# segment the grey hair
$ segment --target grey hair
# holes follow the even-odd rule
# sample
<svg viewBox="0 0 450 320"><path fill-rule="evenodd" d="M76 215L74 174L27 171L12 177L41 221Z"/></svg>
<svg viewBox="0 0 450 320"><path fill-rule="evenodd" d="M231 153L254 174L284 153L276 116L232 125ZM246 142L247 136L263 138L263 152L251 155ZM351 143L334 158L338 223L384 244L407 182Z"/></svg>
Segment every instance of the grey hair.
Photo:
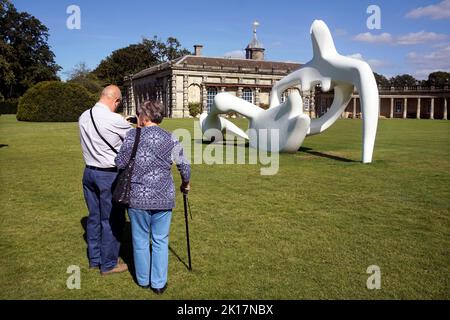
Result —
<svg viewBox="0 0 450 320"><path fill-rule="evenodd" d="M157 124L161 123L164 117L162 107L160 103L154 100L149 100L138 106L137 110L137 114L139 117L141 116L149 120L154 123L158 123Z"/></svg>

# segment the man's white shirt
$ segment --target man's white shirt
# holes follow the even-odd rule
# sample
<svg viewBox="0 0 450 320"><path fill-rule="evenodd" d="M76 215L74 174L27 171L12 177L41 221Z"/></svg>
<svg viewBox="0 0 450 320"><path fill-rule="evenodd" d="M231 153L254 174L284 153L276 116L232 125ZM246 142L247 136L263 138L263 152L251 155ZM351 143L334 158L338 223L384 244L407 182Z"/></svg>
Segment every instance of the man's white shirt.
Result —
<svg viewBox="0 0 450 320"><path fill-rule="evenodd" d="M79 118L80 139L84 160L87 165L102 168L108 168L115 167L115 161L116 154L111 149L100 137L96 131L91 119L90 110L86 110ZM92 109L95 123L100 133L106 141L118 151L122 144L126 134L132 127L122 116L111 111L108 106L98 102Z"/></svg>

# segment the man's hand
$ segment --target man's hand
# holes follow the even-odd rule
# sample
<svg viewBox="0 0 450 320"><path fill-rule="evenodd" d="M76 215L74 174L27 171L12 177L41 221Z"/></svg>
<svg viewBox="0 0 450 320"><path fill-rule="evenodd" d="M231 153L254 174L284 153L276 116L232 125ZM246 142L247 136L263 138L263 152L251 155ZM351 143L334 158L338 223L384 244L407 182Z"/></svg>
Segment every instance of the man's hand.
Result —
<svg viewBox="0 0 450 320"><path fill-rule="evenodd" d="M130 116L125 119L132 124L136 124L136 125L138 124L138 120L136 116Z"/></svg>
<svg viewBox="0 0 450 320"><path fill-rule="evenodd" d="M190 190L190 183L189 181L187 182L183 182L180 187L180 191L184 194L188 194L188 193Z"/></svg>

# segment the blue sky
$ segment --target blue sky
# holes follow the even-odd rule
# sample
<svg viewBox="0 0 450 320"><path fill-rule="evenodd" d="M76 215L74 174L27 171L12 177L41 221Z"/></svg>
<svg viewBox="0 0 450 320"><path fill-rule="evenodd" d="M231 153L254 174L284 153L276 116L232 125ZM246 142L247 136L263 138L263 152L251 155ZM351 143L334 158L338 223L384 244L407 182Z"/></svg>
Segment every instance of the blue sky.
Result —
<svg viewBox="0 0 450 320"><path fill-rule="evenodd" d="M59 75L65 79L64 71L68 71L80 62L84 62L91 68L95 68L99 62L114 50L140 41L144 37L158 36L164 39L170 36L176 37L185 48L192 49L193 44L204 44L203 55L210 56L238 55L252 38L252 21L259 20L258 37L265 47L267 60L304 62L310 60L312 54L309 30L313 19L323 19L332 31L337 49L342 54L354 56L368 61L374 70L389 77L397 74L410 73L420 79L425 78L430 71L441 70L450 71L450 0L375 0L371 1L357 0L323 0L319 1L287 0L237 0L217 1L197 0L183 1L175 0L157 1L131 0L127 1L47 0L36 1L26 0L12 0L19 11L27 11L42 21L50 30L49 42L56 56L56 62L64 68ZM79 5L81 12L81 30L69 30L66 26L67 15L66 10L69 5ZM366 23L370 15L366 12L369 5L378 5L381 11L381 30L369 30Z"/></svg>

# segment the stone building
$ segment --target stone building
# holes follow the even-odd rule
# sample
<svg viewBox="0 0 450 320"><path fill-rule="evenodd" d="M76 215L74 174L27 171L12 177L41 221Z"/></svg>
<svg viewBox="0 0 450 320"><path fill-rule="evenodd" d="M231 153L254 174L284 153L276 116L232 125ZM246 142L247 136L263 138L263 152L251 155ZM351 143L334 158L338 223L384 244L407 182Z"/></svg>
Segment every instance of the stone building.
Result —
<svg viewBox="0 0 450 320"><path fill-rule="evenodd" d="M136 115L136 106L151 98L159 100L164 107L166 117L175 118L190 117L189 105L199 105L202 111L208 111L216 94L220 92L228 92L263 108L268 108L271 90L275 82L301 67L301 64L265 60L265 49L258 39L256 29L257 23L254 23L253 38L246 48L246 59L241 59L206 57L202 56L202 45L194 45L194 55L187 55L171 61L145 69L125 79L124 110L125 115ZM380 99L380 117L391 118L408 118L447 119L447 106L450 95L449 86L440 87L417 87L400 88L388 87L379 87ZM323 115L329 108L333 100L333 92L323 93L317 86L314 91L300 92L304 101L303 110L312 118ZM358 92L355 92L342 117L347 118L359 118L361 114ZM292 87L284 93L283 98L292 90L300 90Z"/></svg>
<svg viewBox="0 0 450 320"><path fill-rule="evenodd" d="M214 96L220 92L228 92L263 108L268 107L270 94L273 84L290 73L300 68L302 64L283 62L265 61L265 49L257 38L256 26L253 31L253 38L246 48L246 59L241 59L206 57L202 55L202 45L194 45L195 55L187 55L172 61L148 68L126 78L125 82L124 109L126 115L136 114L136 106L151 98L155 98L163 104L166 116L172 118L190 117L189 104L200 104L202 111L208 111L213 102ZM302 92L305 102L305 110L313 114L314 92Z"/></svg>
<svg viewBox="0 0 450 320"><path fill-rule="evenodd" d="M401 118L405 119L409 118L424 119L448 119L447 111L450 94L450 90L449 86L437 87L427 87L415 86L413 87L379 87L380 106L380 110L379 114L380 118ZM317 116L323 115L331 105L333 98L333 93L322 93L318 88L315 93L316 103L316 112ZM359 94L355 92L352 98L342 116L344 118L361 118L361 112Z"/></svg>

